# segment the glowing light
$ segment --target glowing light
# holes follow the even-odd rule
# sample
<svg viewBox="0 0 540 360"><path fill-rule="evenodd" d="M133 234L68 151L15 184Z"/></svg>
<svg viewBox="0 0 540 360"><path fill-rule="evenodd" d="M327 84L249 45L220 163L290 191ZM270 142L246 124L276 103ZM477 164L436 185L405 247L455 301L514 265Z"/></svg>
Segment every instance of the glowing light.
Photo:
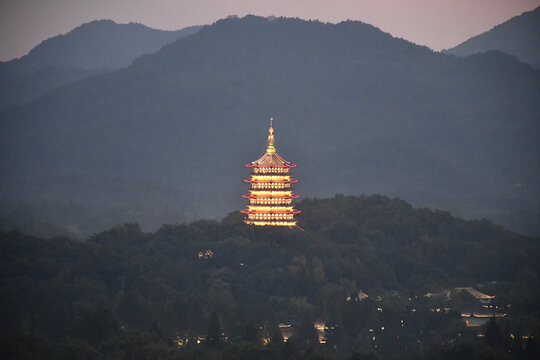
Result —
<svg viewBox="0 0 540 360"><path fill-rule="evenodd" d="M288 222L284 221L257 221L245 220L245 223L250 225L261 226L287 226L291 227L296 225L296 221L292 221Z"/></svg>
<svg viewBox="0 0 540 360"><path fill-rule="evenodd" d="M213 258L214 254L212 250L206 250L198 253L198 258L201 259L208 259Z"/></svg>
<svg viewBox="0 0 540 360"><path fill-rule="evenodd" d="M290 176L286 175L253 175L251 178L251 179L259 181L267 181L278 180L287 181L291 180Z"/></svg>
<svg viewBox="0 0 540 360"><path fill-rule="evenodd" d="M274 144L274 131L271 120L267 144L267 148L266 153L257 160L245 166L253 169L250 178L243 181L250 184L249 194L242 196L250 200L247 209L240 211L248 216L244 221L246 224L258 226L287 226L292 227L296 226L296 222L293 216L301 211L294 209L293 199L300 197L292 193L291 185L299 181L290 177L290 169L297 166L285 160L280 156L276 152Z"/></svg>
<svg viewBox="0 0 540 360"><path fill-rule="evenodd" d="M282 212L290 212L294 209L293 208L292 206L281 207L283 206L254 206L248 205L248 210L260 211L258 212L263 211Z"/></svg>
<svg viewBox="0 0 540 360"><path fill-rule="evenodd" d="M176 340L177 347L179 347L179 348L185 345L188 341L188 339L183 339L185 338L178 337Z"/></svg>

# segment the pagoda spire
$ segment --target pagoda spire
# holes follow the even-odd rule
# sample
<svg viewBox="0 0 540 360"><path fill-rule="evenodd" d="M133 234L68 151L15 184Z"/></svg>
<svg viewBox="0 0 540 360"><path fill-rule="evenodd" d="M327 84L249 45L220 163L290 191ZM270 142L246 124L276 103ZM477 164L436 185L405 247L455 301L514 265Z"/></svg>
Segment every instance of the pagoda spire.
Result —
<svg viewBox="0 0 540 360"><path fill-rule="evenodd" d="M267 143L267 153L270 154L274 154L276 151L274 145L274 137L273 132L274 134L273 123L273 117L271 117L270 120L270 125L268 138Z"/></svg>

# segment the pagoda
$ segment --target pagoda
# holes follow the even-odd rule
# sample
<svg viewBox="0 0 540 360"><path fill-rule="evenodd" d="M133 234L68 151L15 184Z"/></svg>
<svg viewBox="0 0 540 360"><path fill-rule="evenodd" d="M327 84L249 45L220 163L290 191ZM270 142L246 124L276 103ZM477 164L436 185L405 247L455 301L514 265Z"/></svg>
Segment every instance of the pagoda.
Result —
<svg viewBox="0 0 540 360"><path fill-rule="evenodd" d="M245 165L247 167L252 169L250 178L243 181L250 184L249 193L242 197L249 199L248 208L241 212L247 215L244 221L246 224L258 226L280 226L297 227L294 215L299 214L299 210L294 209L293 199L299 198L298 195L293 194L291 184L299 181L291 178L290 170L297 166L285 160L277 154L274 145L274 139L273 118L270 118L270 125L266 151L259 159Z"/></svg>

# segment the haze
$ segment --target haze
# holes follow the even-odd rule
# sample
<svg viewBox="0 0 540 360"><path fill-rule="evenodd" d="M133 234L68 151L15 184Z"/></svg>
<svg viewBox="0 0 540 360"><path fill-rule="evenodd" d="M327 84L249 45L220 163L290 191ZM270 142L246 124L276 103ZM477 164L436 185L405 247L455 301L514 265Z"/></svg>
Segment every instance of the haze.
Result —
<svg viewBox="0 0 540 360"><path fill-rule="evenodd" d="M134 0L50 0L37 2L32 0L2 0L0 4L0 60L4 61L22 56L45 39L68 32L83 23L98 19L111 19L119 23L138 22L154 28L172 30L192 25L208 24L232 14L243 16L249 14L264 16L272 15L313 19L334 23L349 19L366 22L394 35L436 50L452 47L473 36L488 30L512 17L540 6L540 0L409 0L405 1L395 0L303 0L287 1L233 0L227 1L205 0L164 0L160 1Z"/></svg>

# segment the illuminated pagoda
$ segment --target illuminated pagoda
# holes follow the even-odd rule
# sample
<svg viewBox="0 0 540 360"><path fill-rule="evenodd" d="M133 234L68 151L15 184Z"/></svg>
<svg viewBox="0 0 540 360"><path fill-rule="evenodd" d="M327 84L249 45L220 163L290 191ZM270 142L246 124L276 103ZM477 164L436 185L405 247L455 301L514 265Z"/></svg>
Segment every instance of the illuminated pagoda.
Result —
<svg viewBox="0 0 540 360"><path fill-rule="evenodd" d="M270 118L270 125L266 151L259 159L244 166L252 168L251 177L244 181L250 184L249 193L242 197L249 199L248 208L241 212L247 215L244 221L246 224L258 226L280 226L297 227L294 215L299 214L299 210L294 209L293 199L299 198L298 195L293 194L291 184L299 181L291 178L290 171L295 165L285 160L277 154L274 145L274 130L272 126L273 118Z"/></svg>

